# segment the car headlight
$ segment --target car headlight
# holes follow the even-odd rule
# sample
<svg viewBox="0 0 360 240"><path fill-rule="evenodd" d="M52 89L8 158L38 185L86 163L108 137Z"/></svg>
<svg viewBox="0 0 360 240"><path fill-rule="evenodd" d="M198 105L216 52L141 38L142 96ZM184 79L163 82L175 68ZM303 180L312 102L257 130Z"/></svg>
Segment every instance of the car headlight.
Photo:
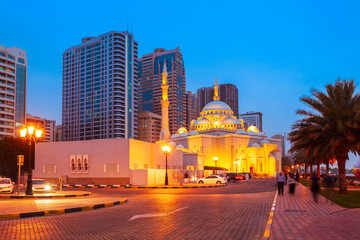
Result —
<svg viewBox="0 0 360 240"><path fill-rule="evenodd" d="M51 189L52 188L48 185L46 185L45 187L45 191L46 189L47 191Z"/></svg>

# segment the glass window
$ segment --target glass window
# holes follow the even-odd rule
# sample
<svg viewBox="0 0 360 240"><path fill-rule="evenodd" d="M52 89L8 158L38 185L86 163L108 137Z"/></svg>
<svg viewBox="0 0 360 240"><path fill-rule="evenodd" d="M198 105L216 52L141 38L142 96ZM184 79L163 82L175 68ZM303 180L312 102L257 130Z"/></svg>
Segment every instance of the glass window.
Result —
<svg viewBox="0 0 360 240"><path fill-rule="evenodd" d="M25 60L21 58L18 58L18 62L24 64L25 64Z"/></svg>
<svg viewBox="0 0 360 240"><path fill-rule="evenodd" d="M14 60L16 59L12 56L10 55L9 55L8 54L8 58Z"/></svg>

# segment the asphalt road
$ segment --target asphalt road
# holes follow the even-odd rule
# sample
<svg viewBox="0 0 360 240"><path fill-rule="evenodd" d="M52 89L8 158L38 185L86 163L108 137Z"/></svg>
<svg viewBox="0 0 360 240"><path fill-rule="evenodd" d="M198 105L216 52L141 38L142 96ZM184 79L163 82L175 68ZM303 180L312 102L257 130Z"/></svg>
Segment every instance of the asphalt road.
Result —
<svg viewBox="0 0 360 240"><path fill-rule="evenodd" d="M93 193L92 198L116 199L123 198L128 198L129 202L118 206L91 211L44 217L0 221L0 239L7 239L259 239L263 236L267 220L275 193L274 179L252 179L236 184L230 184L226 187L220 188L192 189L86 189ZM20 205L22 201L35 201L33 200L18 200ZM83 198L85 206L88 198Z"/></svg>

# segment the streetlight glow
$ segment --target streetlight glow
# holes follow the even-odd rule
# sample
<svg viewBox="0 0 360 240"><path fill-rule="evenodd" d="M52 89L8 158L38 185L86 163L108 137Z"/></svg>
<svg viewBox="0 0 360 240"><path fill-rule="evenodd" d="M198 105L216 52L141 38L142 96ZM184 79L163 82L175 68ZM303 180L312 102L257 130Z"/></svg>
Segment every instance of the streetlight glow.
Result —
<svg viewBox="0 0 360 240"><path fill-rule="evenodd" d="M171 150L170 146L166 145L164 145L163 147L162 145L162 149L164 156L165 154L166 160L166 166L165 181L165 185L168 185L168 181L167 166L167 159L169 154Z"/></svg>
<svg viewBox="0 0 360 240"><path fill-rule="evenodd" d="M162 151L165 153L170 153L171 149L168 145L166 145L162 147Z"/></svg>
<svg viewBox="0 0 360 240"><path fill-rule="evenodd" d="M23 139L24 138L26 137L27 129L26 128L22 129L20 131L20 135Z"/></svg>
<svg viewBox="0 0 360 240"><path fill-rule="evenodd" d="M37 130L34 132L36 132L35 136L36 134L36 138L40 138L42 134L42 130Z"/></svg>
<svg viewBox="0 0 360 240"><path fill-rule="evenodd" d="M28 134L33 135L35 128L33 126L29 126L28 129Z"/></svg>

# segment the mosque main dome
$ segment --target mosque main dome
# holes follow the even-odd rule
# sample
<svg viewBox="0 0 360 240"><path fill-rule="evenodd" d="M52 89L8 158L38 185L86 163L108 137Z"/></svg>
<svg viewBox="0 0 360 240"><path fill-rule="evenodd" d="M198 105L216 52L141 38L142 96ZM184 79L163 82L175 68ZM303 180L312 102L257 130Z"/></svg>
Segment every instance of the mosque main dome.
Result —
<svg viewBox="0 0 360 240"><path fill-rule="evenodd" d="M233 115L234 113L230 107L226 103L219 100L218 88L217 79L214 86L214 101L210 102L204 106L200 114L200 116L197 120L193 120L190 127L190 131L195 131L199 132L207 130L233 130L235 131L240 129L244 129L243 120L239 120Z"/></svg>

